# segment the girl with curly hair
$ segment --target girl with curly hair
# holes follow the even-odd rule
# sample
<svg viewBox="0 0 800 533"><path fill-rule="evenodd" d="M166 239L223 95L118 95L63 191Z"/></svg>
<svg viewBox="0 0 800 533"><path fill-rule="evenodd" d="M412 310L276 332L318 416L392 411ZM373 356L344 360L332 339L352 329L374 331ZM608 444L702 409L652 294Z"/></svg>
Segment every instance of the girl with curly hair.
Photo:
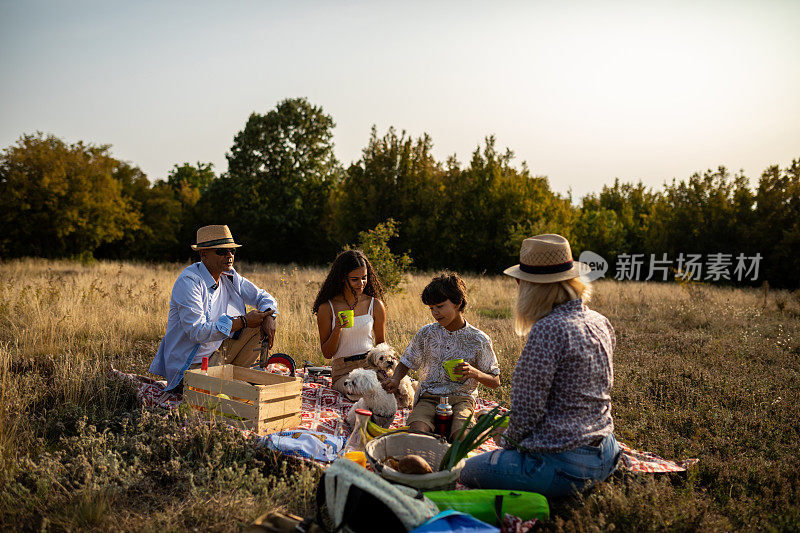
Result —
<svg viewBox="0 0 800 533"><path fill-rule="evenodd" d="M318 293L314 303L312 312L316 314L322 352L324 357L331 360L333 388L342 393L346 393L343 387L344 379L352 369L365 367L366 363L366 353L376 345L384 342L386 315L381 284L372 266L364 253L359 250L347 250L338 255L331 266L330 270ZM352 309L354 317L352 326L348 327L347 321L338 313Z"/></svg>

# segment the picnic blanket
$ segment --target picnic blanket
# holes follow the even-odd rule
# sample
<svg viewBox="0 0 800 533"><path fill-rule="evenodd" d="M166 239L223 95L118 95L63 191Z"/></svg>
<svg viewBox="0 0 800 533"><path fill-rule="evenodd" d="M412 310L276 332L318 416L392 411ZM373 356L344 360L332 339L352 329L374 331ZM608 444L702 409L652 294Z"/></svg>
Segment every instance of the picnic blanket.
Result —
<svg viewBox="0 0 800 533"><path fill-rule="evenodd" d="M301 428L339 436L347 436L351 429L344 419L353 402L332 388L329 377L320 376L313 379L309 378L303 369L297 369L296 375L304 380L302 391L301 416ZM178 407L182 401L181 395L165 391L166 382L154 380L145 376L127 373L111 368L109 373L114 377L128 382L135 388L137 397L143 406L150 408L157 407L171 410ZM676 460L666 460L652 453L633 449L619 442L622 452L619 469L639 473L655 473L682 472L692 465L697 463L699 459ZM411 411L407 410L398 410L391 427L403 426ZM476 410L493 408L498 403L480 398L477 401ZM499 448L490 438L478 451L490 451ZM284 373L278 366L266 370Z"/></svg>

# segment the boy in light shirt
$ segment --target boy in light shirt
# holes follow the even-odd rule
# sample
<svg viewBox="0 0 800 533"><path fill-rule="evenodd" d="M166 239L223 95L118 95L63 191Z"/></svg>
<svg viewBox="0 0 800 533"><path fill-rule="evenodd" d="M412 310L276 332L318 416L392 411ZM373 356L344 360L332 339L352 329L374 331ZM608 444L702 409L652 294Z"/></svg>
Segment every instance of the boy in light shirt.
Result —
<svg viewBox="0 0 800 533"><path fill-rule="evenodd" d="M447 396L453 410L453 419L450 435L451 441L474 411L478 384L494 389L500 386L499 368L490 337L482 331L467 323L463 316L467 303L464 281L456 273L445 273L437 276L424 288L421 298L424 304L428 305L436 322L423 326L415 335L403 354L393 376L383 382L384 389L392 393L410 369L418 371L420 384L414 407L407 421L412 430L433 431L435 408L441 396ZM464 359L451 372L461 377L456 381L451 380L442 363L456 359Z"/></svg>

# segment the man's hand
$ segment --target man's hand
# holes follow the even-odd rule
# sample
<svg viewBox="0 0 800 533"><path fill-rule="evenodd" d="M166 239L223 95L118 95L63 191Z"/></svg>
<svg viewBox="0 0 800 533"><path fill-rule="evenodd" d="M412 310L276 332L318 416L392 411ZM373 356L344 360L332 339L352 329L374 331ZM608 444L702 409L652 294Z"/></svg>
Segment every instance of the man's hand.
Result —
<svg viewBox="0 0 800 533"><path fill-rule="evenodd" d="M268 343L270 350L273 346L275 336L277 327L277 320L270 310L263 320L261 324L261 331L267 336Z"/></svg>
<svg viewBox="0 0 800 533"><path fill-rule="evenodd" d="M249 328L253 328L262 325L265 317L272 313L272 311L262 312L254 309L249 312L245 315L245 326Z"/></svg>

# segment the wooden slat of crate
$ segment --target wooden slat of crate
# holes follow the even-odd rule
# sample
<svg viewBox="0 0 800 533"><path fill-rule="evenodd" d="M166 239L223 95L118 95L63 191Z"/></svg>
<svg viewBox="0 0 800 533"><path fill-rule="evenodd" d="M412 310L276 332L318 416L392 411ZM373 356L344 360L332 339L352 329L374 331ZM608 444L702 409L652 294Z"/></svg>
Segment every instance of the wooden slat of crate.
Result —
<svg viewBox="0 0 800 533"><path fill-rule="evenodd" d="M238 420L225 417L223 415L210 412L207 412L215 421L240 429L256 431L257 425L254 420Z"/></svg>
<svg viewBox="0 0 800 533"><path fill-rule="evenodd" d="M207 371L205 375L218 378L225 378L223 366L210 366ZM190 370L190 372L198 372L203 373L197 369L193 369L195 370Z"/></svg>
<svg viewBox="0 0 800 533"><path fill-rule="evenodd" d="M206 375L197 370L190 370L185 373L184 378L185 384L192 388L206 390L213 395L224 393L231 397L235 397L255 403L259 402L261 398L261 392L259 388L240 381L218 377L211 375ZM225 367L211 367L213 368L225 373Z"/></svg>
<svg viewBox="0 0 800 533"><path fill-rule="evenodd" d="M294 397L302 394L302 381L298 381L296 382L261 386L260 395L260 402L271 401L278 399Z"/></svg>
<svg viewBox="0 0 800 533"><path fill-rule="evenodd" d="M265 420L288 415L300 412L301 399L297 396L285 398L278 401L272 401L260 402L258 406L258 416L259 420Z"/></svg>
<svg viewBox="0 0 800 533"><path fill-rule="evenodd" d="M197 391L185 388L184 393L184 400L191 406L196 406L208 410L214 409L224 413L234 415L248 420L255 421L259 419L257 406L213 396Z"/></svg>
<svg viewBox="0 0 800 533"><path fill-rule="evenodd" d="M241 429L245 429L254 431L259 434L266 434L288 428L299 426L301 423L301 416L300 412L294 409L287 409L286 413L272 417L256 419L249 419L239 420L227 417L221 413L212 411L206 406L204 397L213 398L225 403L225 400L192 391L183 391L188 402L195 410L201 410L207 416L219 422ZM190 399L192 393L197 394L201 401ZM255 406L248 406L241 404L253 410ZM221 411L225 412L229 408L225 408ZM246 413L242 412L241 416Z"/></svg>
<svg viewBox="0 0 800 533"><path fill-rule="evenodd" d="M232 378L268 386L290 383L303 382L300 378L282 375L248 368L229 365L224 365L232 369Z"/></svg>
<svg viewBox="0 0 800 533"><path fill-rule="evenodd" d="M185 375L187 403L195 406L217 420L232 426L255 431L260 434L272 432L299 425L301 421L300 411L302 388L302 379L229 365L209 367L207 375L199 370L188 371ZM216 397L220 392L230 396L233 400L227 400ZM246 420L238 420L226 417L221 414L233 414ZM208 406L213 406L219 413L212 412ZM208 394L194 389L201 389L210 393Z"/></svg>
<svg viewBox="0 0 800 533"><path fill-rule="evenodd" d="M297 412L294 414L286 415L282 417L264 420L259 421L258 428L259 426L258 433L261 434L269 433L279 431L288 428L299 426L301 423L301 414Z"/></svg>
<svg viewBox="0 0 800 533"><path fill-rule="evenodd" d="M302 379L294 377L286 376L240 367L233 367L233 378L258 384L260 391L260 402L268 401L300 395L302 392Z"/></svg>

